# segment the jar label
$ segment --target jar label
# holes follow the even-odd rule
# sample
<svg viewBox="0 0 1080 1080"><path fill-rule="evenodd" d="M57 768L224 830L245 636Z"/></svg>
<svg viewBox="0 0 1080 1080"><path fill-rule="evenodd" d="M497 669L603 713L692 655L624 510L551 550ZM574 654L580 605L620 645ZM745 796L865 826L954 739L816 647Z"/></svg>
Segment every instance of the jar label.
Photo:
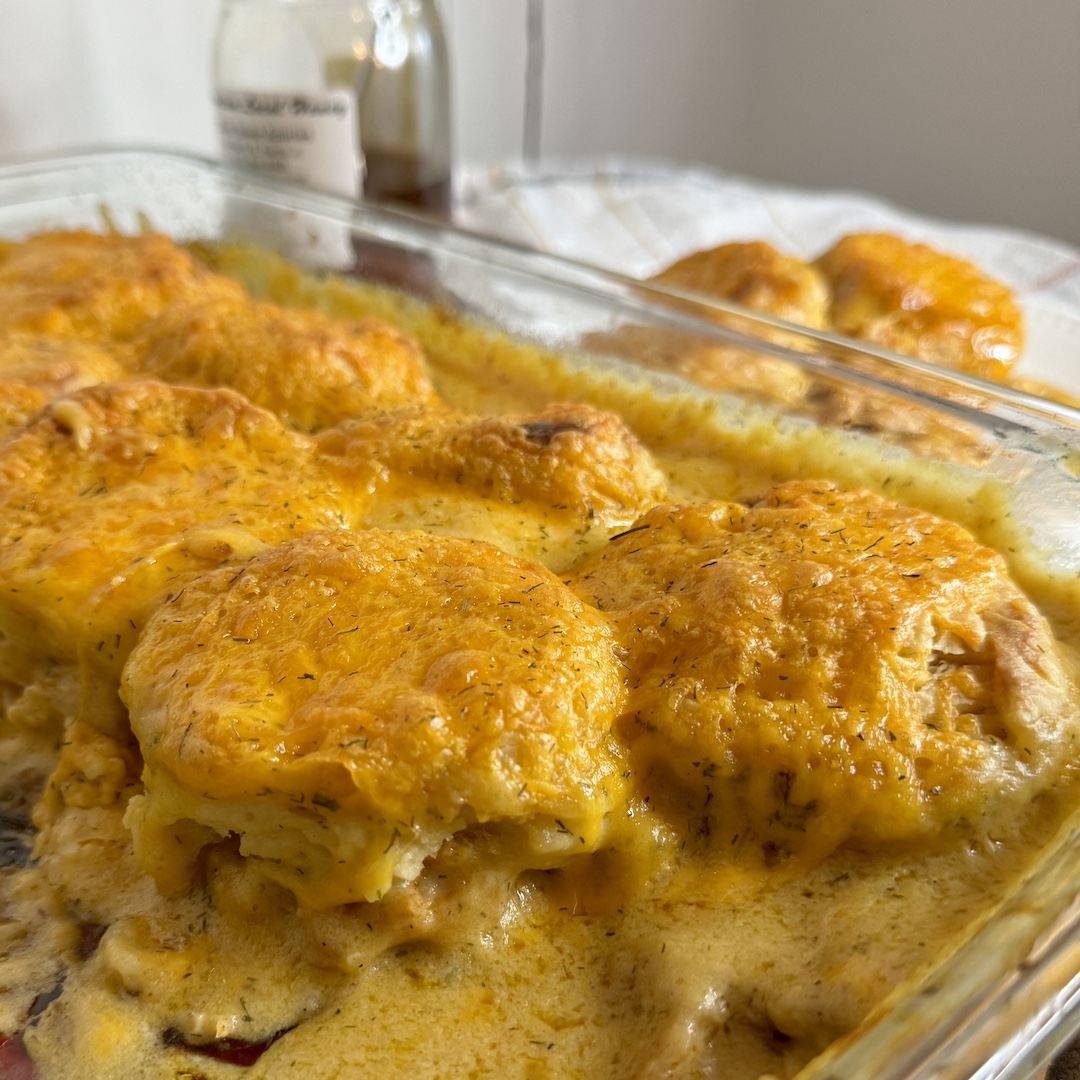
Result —
<svg viewBox="0 0 1080 1080"><path fill-rule="evenodd" d="M364 168L359 136L358 106L355 94L345 89L313 93L307 92L285 93L219 89L214 97L224 161L249 166L271 176L291 180L328 193L357 199L362 192Z"/></svg>

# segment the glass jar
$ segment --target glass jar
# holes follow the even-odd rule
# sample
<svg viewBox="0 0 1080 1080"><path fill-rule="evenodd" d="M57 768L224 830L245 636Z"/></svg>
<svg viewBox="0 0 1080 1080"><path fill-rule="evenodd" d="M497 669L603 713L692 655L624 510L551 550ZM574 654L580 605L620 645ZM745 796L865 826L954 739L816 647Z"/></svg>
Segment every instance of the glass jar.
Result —
<svg viewBox="0 0 1080 1080"><path fill-rule="evenodd" d="M445 37L435 0L223 0L213 51L215 101L223 159L339 195L409 202L434 211L450 210L450 122L449 71Z"/></svg>
<svg viewBox="0 0 1080 1080"><path fill-rule="evenodd" d="M212 58L215 102L223 159L252 167L275 177L297 181L313 188L354 198L362 193L364 166L359 133L360 97L370 66L369 58L375 23L365 3L336 0L223 0Z"/></svg>

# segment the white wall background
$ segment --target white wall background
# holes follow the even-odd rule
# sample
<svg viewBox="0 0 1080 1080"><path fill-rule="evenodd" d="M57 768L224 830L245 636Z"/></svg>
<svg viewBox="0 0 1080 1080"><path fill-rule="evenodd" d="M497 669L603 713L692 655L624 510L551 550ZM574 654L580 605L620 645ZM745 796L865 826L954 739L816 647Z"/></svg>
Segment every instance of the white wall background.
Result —
<svg viewBox="0 0 1080 1080"><path fill-rule="evenodd" d="M641 155L704 163L758 177L814 187L847 187L874 192L915 210L951 218L1019 226L1080 244L1080 3L1073 0L564 0L532 0L545 10L541 158ZM218 0L0 0L0 160L83 146L140 144L216 153L216 141L209 104L209 52ZM494 160L522 154L527 0L444 0L454 68L456 140L459 160Z"/></svg>

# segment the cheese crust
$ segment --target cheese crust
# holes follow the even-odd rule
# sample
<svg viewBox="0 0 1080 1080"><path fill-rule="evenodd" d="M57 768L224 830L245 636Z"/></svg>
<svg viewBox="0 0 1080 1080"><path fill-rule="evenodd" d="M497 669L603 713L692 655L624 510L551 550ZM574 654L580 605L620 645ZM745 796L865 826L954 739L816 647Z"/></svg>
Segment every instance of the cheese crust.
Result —
<svg viewBox="0 0 1080 1080"><path fill-rule="evenodd" d="M692 253L663 270L654 280L703 294L733 301L752 310L761 311L792 323L815 328L826 328L828 319L829 295L824 277L817 268L792 256L782 254L771 245L762 241L745 241L723 244L713 248Z"/></svg>
<svg viewBox="0 0 1080 1080"><path fill-rule="evenodd" d="M1023 318L1008 288L991 279L970 262L886 233L845 236L815 263L828 282L831 293L829 323L840 332L933 363L996 381L1003 381L1020 356L1023 345Z"/></svg>
<svg viewBox="0 0 1080 1080"><path fill-rule="evenodd" d="M153 318L172 307L206 299L209 295L242 298L244 290L233 280L213 273L182 248L163 235L152 233L129 236L78 231L37 234L24 242L7 246L0 254L0 326L6 329L63 338L78 338L96 341L128 341Z"/></svg>
<svg viewBox="0 0 1080 1080"><path fill-rule="evenodd" d="M319 435L315 443L321 459L344 489L358 494L356 524L392 528L414 522L433 532L450 532L486 540L513 554L537 560L557 572L567 568L664 497L667 483L649 452L617 416L584 404L556 403L530 412L478 418L445 408L400 410L349 421Z"/></svg>

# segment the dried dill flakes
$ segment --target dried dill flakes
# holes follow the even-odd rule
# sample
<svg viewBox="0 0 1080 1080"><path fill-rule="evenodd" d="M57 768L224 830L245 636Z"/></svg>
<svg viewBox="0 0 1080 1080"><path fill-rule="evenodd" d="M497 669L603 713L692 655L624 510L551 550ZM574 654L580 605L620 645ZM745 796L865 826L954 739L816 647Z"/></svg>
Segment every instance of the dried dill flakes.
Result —
<svg viewBox="0 0 1080 1080"><path fill-rule="evenodd" d="M609 537L609 543L625 537L652 528L651 524L646 523L632 527Z"/></svg>

